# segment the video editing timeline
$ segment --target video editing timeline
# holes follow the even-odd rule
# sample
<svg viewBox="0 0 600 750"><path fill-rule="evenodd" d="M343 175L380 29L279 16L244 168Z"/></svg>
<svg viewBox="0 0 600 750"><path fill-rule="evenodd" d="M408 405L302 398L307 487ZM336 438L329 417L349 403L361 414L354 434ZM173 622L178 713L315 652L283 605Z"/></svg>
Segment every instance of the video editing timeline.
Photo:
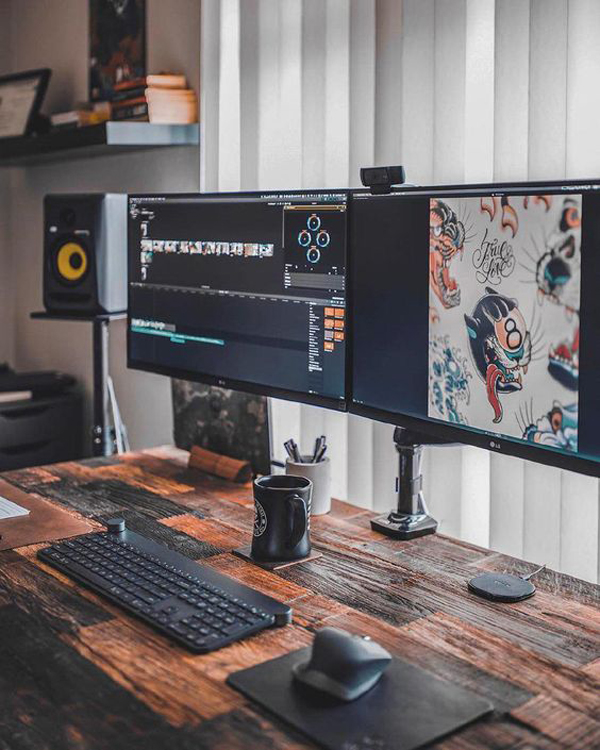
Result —
<svg viewBox="0 0 600 750"><path fill-rule="evenodd" d="M129 366L156 371L178 371L182 376L243 388L244 383L252 384L251 390L285 396L288 391L301 400L343 408L345 402L346 316L345 290L347 201L346 193L318 192L307 193L129 196Z"/></svg>

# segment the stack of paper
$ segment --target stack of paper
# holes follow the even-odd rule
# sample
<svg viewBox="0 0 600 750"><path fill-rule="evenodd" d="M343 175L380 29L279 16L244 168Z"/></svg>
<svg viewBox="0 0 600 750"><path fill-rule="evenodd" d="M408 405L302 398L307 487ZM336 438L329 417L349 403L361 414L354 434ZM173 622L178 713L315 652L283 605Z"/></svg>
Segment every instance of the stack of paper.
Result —
<svg viewBox="0 0 600 750"><path fill-rule="evenodd" d="M0 521L15 517L23 516L30 514L29 510L14 503L0 496Z"/></svg>

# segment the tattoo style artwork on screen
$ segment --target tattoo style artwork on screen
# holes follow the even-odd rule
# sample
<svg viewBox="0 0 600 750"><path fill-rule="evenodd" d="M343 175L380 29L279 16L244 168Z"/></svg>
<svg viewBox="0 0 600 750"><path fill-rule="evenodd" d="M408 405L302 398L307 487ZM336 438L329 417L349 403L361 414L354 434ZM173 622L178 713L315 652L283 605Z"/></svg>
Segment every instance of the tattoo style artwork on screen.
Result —
<svg viewBox="0 0 600 750"><path fill-rule="evenodd" d="M428 416L565 450L577 451L578 417L579 327L582 199L581 194L567 195L456 197L430 199L429 298L429 393Z"/></svg>

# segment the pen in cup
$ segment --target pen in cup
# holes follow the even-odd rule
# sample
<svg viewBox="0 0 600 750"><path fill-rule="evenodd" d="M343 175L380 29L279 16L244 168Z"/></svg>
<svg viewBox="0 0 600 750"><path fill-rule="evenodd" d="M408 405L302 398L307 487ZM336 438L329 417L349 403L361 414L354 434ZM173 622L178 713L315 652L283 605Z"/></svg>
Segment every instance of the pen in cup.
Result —
<svg viewBox="0 0 600 750"><path fill-rule="evenodd" d="M323 434L315 440L315 445L311 456L303 456L300 452L295 440L292 438L284 442L284 447L291 461L298 463L319 463L322 459L327 449L326 438Z"/></svg>

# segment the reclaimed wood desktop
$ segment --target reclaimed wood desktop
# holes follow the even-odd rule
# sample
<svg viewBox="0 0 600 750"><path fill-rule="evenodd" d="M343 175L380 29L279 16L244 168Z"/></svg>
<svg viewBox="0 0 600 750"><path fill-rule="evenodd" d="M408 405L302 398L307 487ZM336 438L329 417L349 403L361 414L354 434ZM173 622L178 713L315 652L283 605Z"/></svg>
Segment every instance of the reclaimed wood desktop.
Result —
<svg viewBox="0 0 600 750"><path fill-rule="evenodd" d="M465 587L466 578L484 570L530 571L532 565L436 534L409 542L392 541L369 530L370 512L337 501L330 515L312 520L313 545L325 554L318 560L271 573L233 556L230 549L247 544L253 517L251 490L186 469L187 454L171 447L121 456L9 472L1 476L16 486L98 521L117 515L125 516L129 527L264 592L292 604L294 624L270 631L205 656L194 656L84 588L36 560L38 545L0 553L0 749L138 749L301 750L315 747L224 684L228 674L309 644L315 630L327 624L370 635L399 657L489 698L497 708L493 715L434 745L449 750L483 748L596 749L600 747L600 615L597 586L552 572L540 574L535 598L515 605L498 605L473 597Z"/></svg>

